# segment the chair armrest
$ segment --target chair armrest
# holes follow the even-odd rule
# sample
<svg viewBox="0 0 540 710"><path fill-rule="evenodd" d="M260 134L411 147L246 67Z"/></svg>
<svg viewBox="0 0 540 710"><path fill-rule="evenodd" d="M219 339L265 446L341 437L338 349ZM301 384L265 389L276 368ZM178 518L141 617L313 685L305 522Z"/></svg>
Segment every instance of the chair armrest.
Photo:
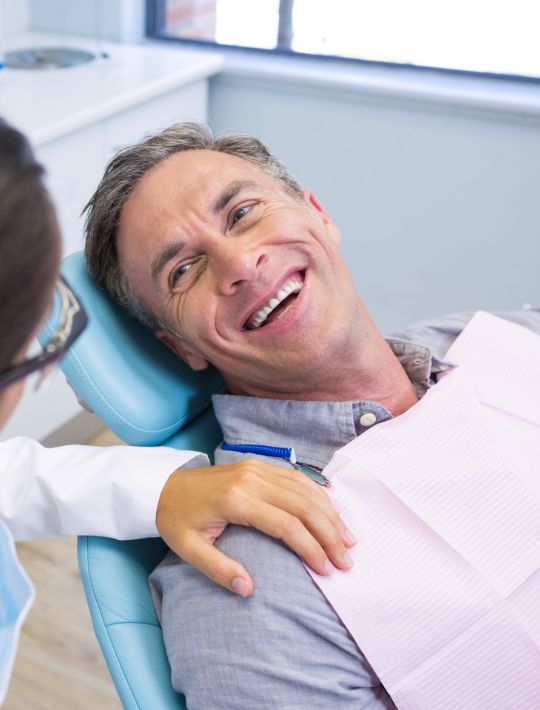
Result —
<svg viewBox="0 0 540 710"><path fill-rule="evenodd" d="M165 543L159 538L129 541L120 541L99 537L80 537L78 543L78 556L80 573L95 632L124 708L128 710L186 710L184 698L172 689L170 669L164 645L162 632L151 598L148 582L149 575L163 558L167 550ZM221 431L210 408L164 444L168 446L203 451L210 454L221 438Z"/></svg>
<svg viewBox="0 0 540 710"><path fill-rule="evenodd" d="M170 669L164 645L162 632L151 599L148 586L148 575L163 557L167 548L160 538L122 542L100 537L80 537L78 541L78 558L81 577L95 632L123 706L127 710L186 710L185 698L174 691L171 684Z"/></svg>

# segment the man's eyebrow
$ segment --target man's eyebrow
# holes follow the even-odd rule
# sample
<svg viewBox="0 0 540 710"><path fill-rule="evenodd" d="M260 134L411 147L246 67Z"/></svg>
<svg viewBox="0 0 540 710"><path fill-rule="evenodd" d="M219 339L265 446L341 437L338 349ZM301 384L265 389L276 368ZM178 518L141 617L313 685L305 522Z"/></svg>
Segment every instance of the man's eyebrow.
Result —
<svg viewBox="0 0 540 710"><path fill-rule="evenodd" d="M184 241L178 240L173 242L167 246L160 252L156 256L152 261L151 266L151 276L154 283L156 283L163 268L169 261L178 255L185 245Z"/></svg>
<svg viewBox="0 0 540 710"><path fill-rule="evenodd" d="M257 187L257 184L253 181L247 180L249 181L235 181L229 184L218 197L211 206L211 213L214 215L222 211L232 199L234 199L243 189Z"/></svg>

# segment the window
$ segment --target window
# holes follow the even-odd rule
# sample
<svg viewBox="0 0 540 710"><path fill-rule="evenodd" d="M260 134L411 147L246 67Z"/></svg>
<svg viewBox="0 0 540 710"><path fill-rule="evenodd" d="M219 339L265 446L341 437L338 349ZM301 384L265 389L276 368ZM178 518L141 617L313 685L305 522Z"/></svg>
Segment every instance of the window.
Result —
<svg viewBox="0 0 540 710"><path fill-rule="evenodd" d="M538 0L161 0L148 0L148 33L154 37L278 52L451 70L501 75L540 81L540 42L538 38L540 7Z"/></svg>

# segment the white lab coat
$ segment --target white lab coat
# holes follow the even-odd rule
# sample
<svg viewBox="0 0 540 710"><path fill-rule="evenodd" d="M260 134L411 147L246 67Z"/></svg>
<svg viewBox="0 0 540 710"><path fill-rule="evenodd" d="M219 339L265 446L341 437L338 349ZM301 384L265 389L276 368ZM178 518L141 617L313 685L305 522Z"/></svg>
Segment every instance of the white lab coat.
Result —
<svg viewBox="0 0 540 710"><path fill-rule="evenodd" d="M194 452L165 448L67 446L49 449L28 438L19 437L0 443L0 705L5 698L21 627L34 598L34 588L17 559L13 540L40 539L68 535L90 534L125 539L158 536L155 517L160 494L167 479L176 468L184 465L203 466L208 464L207 456Z"/></svg>
<svg viewBox="0 0 540 710"><path fill-rule="evenodd" d="M196 452L175 450L171 448L66 446L48 449L28 438L18 437L0 443L0 517L16 540L40 539L68 535L95 535L126 539L158 536L155 517L159 497L166 480L175 469L187 464L204 466L208 464L207 456Z"/></svg>

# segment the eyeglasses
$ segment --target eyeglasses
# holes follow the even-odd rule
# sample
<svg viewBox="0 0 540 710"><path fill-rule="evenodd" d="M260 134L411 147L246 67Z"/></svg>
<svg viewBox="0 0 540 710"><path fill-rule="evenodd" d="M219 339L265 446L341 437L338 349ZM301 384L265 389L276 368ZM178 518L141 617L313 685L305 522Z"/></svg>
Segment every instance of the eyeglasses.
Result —
<svg viewBox="0 0 540 710"><path fill-rule="evenodd" d="M61 360L87 325L88 319L84 308L63 278L59 277L57 284L57 293L60 299L60 313L57 327L51 338L43 348L41 353L18 364L0 373L0 389L5 387L36 372L42 373L41 381L51 368Z"/></svg>

